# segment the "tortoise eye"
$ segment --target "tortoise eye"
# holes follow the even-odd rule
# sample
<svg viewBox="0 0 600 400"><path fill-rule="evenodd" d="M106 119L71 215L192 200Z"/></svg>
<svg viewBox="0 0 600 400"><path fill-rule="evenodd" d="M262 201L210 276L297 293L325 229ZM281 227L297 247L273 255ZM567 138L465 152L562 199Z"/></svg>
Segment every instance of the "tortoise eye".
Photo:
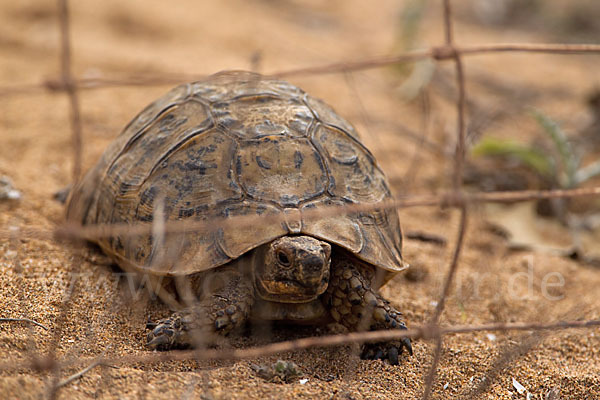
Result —
<svg viewBox="0 0 600 400"><path fill-rule="evenodd" d="M290 265L290 261L288 256L287 255L284 251L278 251L276 255L279 263L284 266L288 266Z"/></svg>

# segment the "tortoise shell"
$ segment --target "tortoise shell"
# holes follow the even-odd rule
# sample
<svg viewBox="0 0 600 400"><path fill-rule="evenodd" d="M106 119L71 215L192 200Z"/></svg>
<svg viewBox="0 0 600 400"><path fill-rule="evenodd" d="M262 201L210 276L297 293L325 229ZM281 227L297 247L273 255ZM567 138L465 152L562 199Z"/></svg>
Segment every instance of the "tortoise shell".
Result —
<svg viewBox="0 0 600 400"><path fill-rule="evenodd" d="M401 235L397 211L386 209L307 219L302 211L335 205L373 204L392 198L387 183L373 156L361 143L355 129L328 106L287 82L244 72L231 72L214 75L203 81L178 86L148 106L128 124L120 135L107 149L99 161L73 189L67 208L67 220L83 224L139 223L152 221L159 197L164 208L163 214L167 220L207 221L243 215L285 215L285 222L215 229L208 233L189 232L167 235L164 244L169 256L157 263L152 235L118 235L93 240L125 268L160 275L181 276L215 268L283 235L309 235L346 249L369 264L394 272L405 268L401 253Z"/></svg>

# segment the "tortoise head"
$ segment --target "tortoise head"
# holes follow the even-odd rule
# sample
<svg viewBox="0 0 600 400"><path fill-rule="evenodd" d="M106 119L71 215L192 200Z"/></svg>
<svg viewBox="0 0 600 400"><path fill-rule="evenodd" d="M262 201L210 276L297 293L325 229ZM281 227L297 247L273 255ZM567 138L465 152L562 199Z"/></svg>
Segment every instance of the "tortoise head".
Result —
<svg viewBox="0 0 600 400"><path fill-rule="evenodd" d="M330 266L331 246L327 243L308 236L284 236L257 248L253 262L254 283L257 293L262 299L274 302L291 303L304 303L314 300L327 289L330 273Z"/></svg>

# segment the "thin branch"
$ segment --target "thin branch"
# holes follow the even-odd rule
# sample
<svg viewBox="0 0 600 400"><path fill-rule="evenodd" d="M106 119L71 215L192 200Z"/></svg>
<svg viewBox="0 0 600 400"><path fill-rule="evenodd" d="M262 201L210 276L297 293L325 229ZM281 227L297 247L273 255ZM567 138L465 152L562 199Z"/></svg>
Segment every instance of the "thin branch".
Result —
<svg viewBox="0 0 600 400"><path fill-rule="evenodd" d="M57 359L57 351L60 345L60 342L63 335L67 320L68 313L73 305L73 298L78 288L78 283L76 279L73 279L74 273L78 273L81 269L81 264L83 258L79 251L74 254L69 273L69 284L65 289L63 299L60 306L60 312L56 321L56 327L49 349L48 359L53 361ZM48 398L53 399L57 398L60 387L58 386L60 375L61 367L60 363L54 362L50 362L52 375L48 387Z"/></svg>
<svg viewBox="0 0 600 400"><path fill-rule="evenodd" d="M458 266L458 262L463 244L468 220L467 213L465 208L461 208L460 217L458 236L451 263L445 279L442 293L430 321L432 323L437 323L445 306L445 302L447 298Z"/></svg>
<svg viewBox="0 0 600 400"><path fill-rule="evenodd" d="M465 151L465 129L464 116L466 100L464 75L461 60L457 54L456 61L457 80L459 91L459 95L457 103L457 142L455 154L455 162L453 174L453 185L456 196L461 197L462 187L462 181ZM468 219L467 214L467 204L465 201L460 208L460 218L458 236L452 260L445 281L442 294L431 319L431 323L437 323L445 306L445 301L449 293L458 266L458 262L463 244ZM444 0L445 9L450 14L449 0Z"/></svg>
<svg viewBox="0 0 600 400"><path fill-rule="evenodd" d="M89 371L97 366L105 364L102 362L102 358L98 358L95 360L89 365L80 371L57 383L56 387L61 388L80 378Z"/></svg>
<svg viewBox="0 0 600 400"><path fill-rule="evenodd" d="M385 66L416 61L427 58L433 57L435 52L432 48L425 50L415 50L397 55L377 57L364 60L341 62L310 67L306 67L294 69L278 71L273 72L267 75L283 78L285 77L298 76L335 73L357 71L378 68Z"/></svg>
<svg viewBox="0 0 600 400"><path fill-rule="evenodd" d="M26 318L0 318L0 322L24 322L32 324L42 328L48 332L49 328L42 324L36 321Z"/></svg>
<svg viewBox="0 0 600 400"><path fill-rule="evenodd" d="M77 182L81 174L82 158L82 134L80 110L77 87L72 76L72 67L71 44L70 24L68 0L58 0L60 32L61 36L61 51L60 55L61 65L61 74L62 84L69 98L71 122L73 155L73 181Z"/></svg>
<svg viewBox="0 0 600 400"><path fill-rule="evenodd" d="M541 191L537 190L476 193L464 193L446 192L438 194L428 195L400 196L396 199L378 203L323 207L316 210L306 210L301 212L303 218L307 219L347 214L356 212L398 208L420 207L427 206L460 207L464 204L491 203L513 203L534 200L557 198L564 198L600 195L600 187L596 187L561 190L549 190ZM124 237L141 235L151 233L152 223L137 223L133 224L123 223L87 225L81 225L70 223L58 225L55 229L19 228L18 234L20 238L44 240L64 240L95 239L120 235ZM249 216L235 216L228 218L217 218L205 221L168 221L165 225L166 233L200 232L209 231L215 227L226 228L230 227L236 229L255 225L257 221L264 223L275 223L283 221L284 216L275 213L275 215ZM14 229L0 229L0 238L9 238L15 235Z"/></svg>
<svg viewBox="0 0 600 400"><path fill-rule="evenodd" d="M447 45L428 48L430 49L412 51L393 56L375 57L365 60L332 63L313 67L308 67L274 72L268 75L282 77L336 73L372 69L402 63L412 62L427 58L433 58L437 60L455 59L456 55L467 56L498 52L518 52L564 54L573 54L600 53L600 45L592 44L541 44L519 43L499 43L497 44L489 44L466 46L458 46L448 47Z"/></svg>
<svg viewBox="0 0 600 400"><path fill-rule="evenodd" d="M458 89L457 110L457 137L455 153L455 161L453 175L453 188L456 196L460 198L462 191L462 183L465 153L465 126L464 119L466 100L464 71L459 53L453 51L453 38L452 9L450 0L443 0L445 33L446 44L452 51L456 69L456 77ZM455 248L450 266L446 275L443 290L430 321L430 324L437 325L440 317L444 309L446 300L449 294L451 286L458 268L458 261L462 250L468 219L467 205L465 202L460 208L460 219L457 238ZM442 342L441 336L436 339L436 345L434 351L434 357L428 373L426 377L426 383L423 395L423 400L429 400L437 372L441 355Z"/></svg>
<svg viewBox="0 0 600 400"><path fill-rule="evenodd" d="M442 336L435 338L435 345L434 350L433 359L425 380L425 387L423 395L423 399L428 399L430 396L433 388L433 384L436 376L440 358L441 358L442 340Z"/></svg>
<svg viewBox="0 0 600 400"><path fill-rule="evenodd" d="M453 40L453 33L452 14L452 10L451 5L449 0L443 0L443 6L444 28L445 42L447 46L452 46L454 41Z"/></svg>
<svg viewBox="0 0 600 400"><path fill-rule="evenodd" d="M520 43L499 43L465 46L455 46L451 49L446 46L433 47L429 49L413 51L391 56L374 57L364 60L331 63L323 65L271 72L267 75L282 77L338 73L371 69L402 63L412 62L428 58L439 60L453 59L455 55L466 56L480 55L489 53L510 52L540 53L561 55L570 54L589 54L600 53L600 45L594 44L542 44ZM99 89L112 87L141 86L157 86L170 85L204 79L206 75L174 73L165 72L161 74L151 75L143 77L135 76L120 78L87 78L72 80L72 86L79 90ZM18 85L0 86L0 96L25 95L41 93L48 91L66 91L67 87L59 81L46 80L37 84L33 83Z"/></svg>
<svg viewBox="0 0 600 400"><path fill-rule="evenodd" d="M491 364L485 373L483 379L462 398L468 399L481 399L485 393L487 393L494 382L505 368L506 368L518 358L528 353L532 348L536 346L547 336L548 332L542 334L524 335L516 340L516 344L503 349Z"/></svg>
<svg viewBox="0 0 600 400"><path fill-rule="evenodd" d="M554 198L573 197L591 195L600 195L600 187L564 190L478 193L471 194L450 192L439 195L408 196L376 203L321 207L317 209L301 210L302 220L307 220L377 210L423 206L459 207L473 203L489 202L508 203L548 198ZM209 232L217 227L239 229L253 226L259 221L263 223L280 223L285 221L285 215L280 213L269 215L234 216L227 218L215 218L205 221L168 221L165 225L165 233L204 232ZM85 238L99 238L120 235L124 237L151 233L153 223L116 223L114 224L80 225L68 224L59 226L54 232L56 238L69 240ZM0 230L0 238L5 233Z"/></svg>
<svg viewBox="0 0 600 400"><path fill-rule="evenodd" d="M356 332L340 335L313 337L274 343L263 346L244 349L206 349L200 353L196 350L161 352L157 352L144 355L134 355L110 358L101 358L101 363L115 366L127 364L140 363L144 364L171 361L181 361L194 359L203 360L232 360L253 358L272 355L284 352L294 351L317 347L337 346L354 343L387 341L406 337L428 339L433 339L445 334L457 334L488 331L535 331L577 328L590 328L600 326L600 320L589 320L587 321L566 321L545 323L527 322L503 323L494 323L478 325L461 325L445 327L426 325L405 330L382 330L362 332ZM0 364L0 371L20 370L26 368L52 368L52 362L41 362L35 363L29 362L21 363L12 362ZM63 368L73 366L90 364L95 359L85 358L78 358L61 364Z"/></svg>
<svg viewBox="0 0 600 400"><path fill-rule="evenodd" d="M457 55L455 60L456 68L456 77L458 89L457 112L457 140L455 154L455 160L453 180L454 190L456 191L460 191L462 187L463 172L465 156L465 120L466 98L466 93L464 71L462 62L459 56Z"/></svg>

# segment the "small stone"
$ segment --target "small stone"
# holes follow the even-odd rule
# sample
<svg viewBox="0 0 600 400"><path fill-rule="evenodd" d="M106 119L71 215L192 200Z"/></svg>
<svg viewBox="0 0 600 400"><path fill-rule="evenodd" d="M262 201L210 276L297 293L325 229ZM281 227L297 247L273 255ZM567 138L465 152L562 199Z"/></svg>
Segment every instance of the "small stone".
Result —
<svg viewBox="0 0 600 400"><path fill-rule="evenodd" d="M258 376L270 382L277 383L287 382L288 383L292 382L298 378L302 373L296 364L290 361L278 360L277 362L269 366L257 365L252 365L251 368L256 372Z"/></svg>
<svg viewBox="0 0 600 400"><path fill-rule="evenodd" d="M8 177L4 176L0 176L0 200L21 200L21 194L18 190L14 189L12 182Z"/></svg>
<svg viewBox="0 0 600 400"><path fill-rule="evenodd" d="M346 294L340 290L338 289L336 289L334 293L335 296L342 299L346 297Z"/></svg>
<svg viewBox="0 0 600 400"><path fill-rule="evenodd" d="M337 297L333 297L331 304L336 307L340 306L342 303L342 299Z"/></svg>
<svg viewBox="0 0 600 400"><path fill-rule="evenodd" d="M342 277L347 280L349 280L352 276L352 271L349 269L345 269L342 274Z"/></svg>

